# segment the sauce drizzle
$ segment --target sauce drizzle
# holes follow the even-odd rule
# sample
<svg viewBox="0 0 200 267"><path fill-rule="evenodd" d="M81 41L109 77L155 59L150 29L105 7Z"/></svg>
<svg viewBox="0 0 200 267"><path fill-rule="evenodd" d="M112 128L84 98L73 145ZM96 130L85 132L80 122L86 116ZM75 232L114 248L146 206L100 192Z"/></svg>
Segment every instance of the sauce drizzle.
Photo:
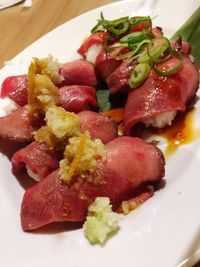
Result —
<svg viewBox="0 0 200 267"><path fill-rule="evenodd" d="M188 144L191 143L199 138L200 138L200 128L196 128L195 125L195 120L194 116L195 112L195 108L193 108L186 113L179 115L173 125L168 128L161 130L158 134L166 139L167 139L168 144L166 149L164 152L165 157L167 158L172 154L182 145Z"/></svg>
<svg viewBox="0 0 200 267"><path fill-rule="evenodd" d="M146 130L151 134L155 134L164 138L167 140L167 146L164 152L165 157L167 158L175 152L180 146L191 143L200 138L200 128L195 127L195 118L194 116L195 112L195 108L193 108L188 111L182 114L179 114L171 126L159 131L154 129L155 130ZM104 112L101 114L106 115L112 117L118 124L118 129L119 135L123 135L123 122L122 124L124 109L122 108L116 108L118 109L114 109Z"/></svg>

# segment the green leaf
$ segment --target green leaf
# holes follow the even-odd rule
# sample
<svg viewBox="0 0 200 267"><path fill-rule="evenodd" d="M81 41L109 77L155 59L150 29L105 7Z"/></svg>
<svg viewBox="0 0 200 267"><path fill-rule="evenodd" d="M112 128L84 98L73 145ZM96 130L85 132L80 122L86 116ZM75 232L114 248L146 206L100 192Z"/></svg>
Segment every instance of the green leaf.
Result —
<svg viewBox="0 0 200 267"><path fill-rule="evenodd" d="M181 36L184 41L188 41L191 45L192 49L191 53L194 57L200 69L200 6L192 15L183 25L172 37L171 39L173 40L177 38L179 36Z"/></svg>
<svg viewBox="0 0 200 267"><path fill-rule="evenodd" d="M99 90L96 92L98 105L99 105L99 111L102 112L110 110L112 106L109 99L110 95L110 91L108 89L106 90Z"/></svg>

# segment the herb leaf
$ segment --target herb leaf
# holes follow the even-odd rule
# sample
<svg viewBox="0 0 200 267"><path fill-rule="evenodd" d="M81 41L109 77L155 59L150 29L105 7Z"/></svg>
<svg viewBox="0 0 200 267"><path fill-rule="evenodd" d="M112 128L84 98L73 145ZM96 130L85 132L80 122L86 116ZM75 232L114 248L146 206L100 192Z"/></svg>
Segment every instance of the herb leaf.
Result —
<svg viewBox="0 0 200 267"><path fill-rule="evenodd" d="M98 105L99 105L99 111L102 112L110 110L112 107L112 106L109 99L110 95L110 91L108 89L106 90L99 90L96 92Z"/></svg>
<svg viewBox="0 0 200 267"><path fill-rule="evenodd" d="M171 38L173 40L177 38L179 36L181 36L184 41L188 41L191 45L192 49L191 53L194 57L196 60L196 62L200 69L200 44L199 40L200 36L200 6L192 15L183 25Z"/></svg>

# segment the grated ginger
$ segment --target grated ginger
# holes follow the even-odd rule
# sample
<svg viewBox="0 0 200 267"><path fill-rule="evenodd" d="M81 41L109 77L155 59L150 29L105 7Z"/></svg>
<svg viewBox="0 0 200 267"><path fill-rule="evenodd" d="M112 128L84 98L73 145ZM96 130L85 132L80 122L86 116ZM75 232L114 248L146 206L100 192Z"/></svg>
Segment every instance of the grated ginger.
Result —
<svg viewBox="0 0 200 267"><path fill-rule="evenodd" d="M65 111L63 108L55 106L56 105L51 105L47 107L45 118L47 126L49 127L51 131L57 138L61 139L67 137L78 136L81 134L80 125L80 120L79 116L74 113Z"/></svg>
<svg viewBox="0 0 200 267"><path fill-rule="evenodd" d="M37 142L45 142L49 149L52 150L64 150L69 137L81 135L80 126L80 119L76 114L68 112L63 109L52 104L46 107L46 113L45 115L46 125L42 127L34 133L34 137Z"/></svg>
<svg viewBox="0 0 200 267"><path fill-rule="evenodd" d="M106 154L103 143L99 139L91 140L89 132L85 131L84 133L79 136L75 137L69 138L69 144L67 145L64 153L65 159L60 161L60 173L61 177L65 182L69 183L74 175L78 175L84 179L93 175L97 179L99 178L99 174L97 168L97 160L100 159L103 161L106 159ZM95 183L95 178L94 181Z"/></svg>
<svg viewBox="0 0 200 267"><path fill-rule="evenodd" d="M36 142L44 142L47 146L49 150L55 150L53 151L60 150L64 150L66 144L65 144L64 140L61 140L56 137L52 132L50 128L48 126L44 126L35 132L34 133L34 138Z"/></svg>
<svg viewBox="0 0 200 267"><path fill-rule="evenodd" d="M59 74L59 70L61 66L56 59L54 59L52 55L47 56L49 57L38 59L40 58L33 58L33 63L35 66L35 68L36 74L40 74L48 76L55 85L59 84L62 82L64 78Z"/></svg>
<svg viewBox="0 0 200 267"><path fill-rule="evenodd" d="M36 117L37 118L40 114L44 114L45 111L47 106L51 103L56 103L58 99L58 89L47 75L36 74L36 71L35 66L32 62L29 67L28 76L28 100L29 112L30 116Z"/></svg>
<svg viewBox="0 0 200 267"><path fill-rule="evenodd" d="M97 197L93 203L89 206L88 211L88 215L85 222L83 226L85 235L89 240L92 244L98 243L103 244L111 234L115 233L119 228L118 219L119 221L119 215L116 213L112 211L112 205L111 207L109 198L105 197Z"/></svg>

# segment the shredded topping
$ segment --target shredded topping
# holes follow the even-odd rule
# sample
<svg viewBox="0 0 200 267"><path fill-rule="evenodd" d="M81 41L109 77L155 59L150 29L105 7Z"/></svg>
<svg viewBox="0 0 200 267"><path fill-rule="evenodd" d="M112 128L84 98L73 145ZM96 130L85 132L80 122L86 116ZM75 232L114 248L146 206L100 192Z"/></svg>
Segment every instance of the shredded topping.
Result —
<svg viewBox="0 0 200 267"><path fill-rule="evenodd" d="M54 150L64 150L69 137L75 136L79 136L81 134L80 129L80 119L76 114L69 112L67 112L63 109L52 104L46 107L46 112L45 117L46 125L42 127L37 131L34 134L35 140L38 142L45 142L49 149Z"/></svg>
<svg viewBox="0 0 200 267"><path fill-rule="evenodd" d="M61 179L68 183L71 181L72 177L78 175L85 180L88 176L89 177L93 176L93 182L97 182L99 178L100 174L98 173L97 162L98 158L103 161L106 159L106 153L104 147L100 139L91 140L90 135L87 131L80 135L81 136L69 138L69 144L67 145L64 153L65 159L60 161L60 171Z"/></svg>
<svg viewBox="0 0 200 267"><path fill-rule="evenodd" d="M88 131L82 133L80 127L80 120L79 116L71 112L67 112L63 109L52 104L46 107L46 112L45 117L46 125L42 127L34 133L35 140L38 142L45 142L50 149L59 150L64 150L64 159L60 161L60 173L61 179L68 183L69 183L74 176L78 176L83 179L87 179L95 183L99 182L101 178L101 174L97 167L97 160L102 160L103 162L106 158L106 154L103 143L98 139L92 140Z"/></svg>
<svg viewBox="0 0 200 267"><path fill-rule="evenodd" d="M64 78L59 74L59 70L61 66L61 64L55 59L54 59L52 55L49 55L48 57L40 59L36 58L33 58L33 63L35 66L37 75L38 74L40 74L48 76L55 85L60 84L63 80Z"/></svg>
<svg viewBox="0 0 200 267"><path fill-rule="evenodd" d="M65 146L65 140L61 140L56 137L52 132L50 128L48 126L44 126L35 132L34 131L34 135L35 141L40 142L45 142L49 150L55 150L53 151L60 150L64 150Z"/></svg>
<svg viewBox="0 0 200 267"><path fill-rule="evenodd" d="M33 64L35 63L31 63L29 67L28 76L28 99L29 111L29 115L36 118L39 117L40 114L44 114L45 111L47 106L51 103L56 103L58 98L58 89L53 83L50 78L46 75L41 74L37 74L37 70L35 65Z"/></svg>
<svg viewBox="0 0 200 267"><path fill-rule="evenodd" d="M68 137L79 136L81 132L80 131L80 120L79 116L71 112L66 112L63 108L55 106L56 105L52 105L47 107L46 114L45 118L47 126L49 127L51 131L57 138L62 139L66 137Z"/></svg>
<svg viewBox="0 0 200 267"><path fill-rule="evenodd" d="M89 240L92 244L98 243L103 244L111 234L115 233L119 228L118 219L119 221L119 215L116 213L112 211L112 205L111 207L109 198L105 197L97 197L93 203L89 206L88 211L88 215L86 220L83 226L85 235Z"/></svg>
<svg viewBox="0 0 200 267"><path fill-rule="evenodd" d="M133 201L122 201L121 207L122 211L125 215L129 214L130 212L136 209L141 206L142 203L137 203Z"/></svg>

